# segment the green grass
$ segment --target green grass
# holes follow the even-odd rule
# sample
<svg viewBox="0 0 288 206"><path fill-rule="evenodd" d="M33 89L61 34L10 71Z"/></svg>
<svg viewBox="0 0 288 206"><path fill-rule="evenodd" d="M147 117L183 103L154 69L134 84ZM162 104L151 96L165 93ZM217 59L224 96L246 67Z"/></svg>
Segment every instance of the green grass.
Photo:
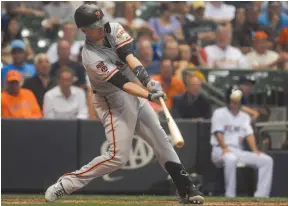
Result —
<svg viewBox="0 0 288 206"><path fill-rule="evenodd" d="M11 206L15 205L20 206L24 205L35 206L41 206L45 205L50 206L77 205L82 206L99 206L103 205L108 206L127 206L131 205L144 206L156 206L179 205L175 200L175 196L122 196L108 196L86 195L74 195L66 196L56 203L48 203L44 202L44 195L2 195L2 205L7 206ZM224 204L221 202L225 202L225 206L236 205L241 203L241 206L247 202L256 202L252 205L261 206L266 206L275 205L288 206L288 198L235 198L213 197L207 197L206 200L207 205L211 205L215 206L218 205L222 206Z"/></svg>

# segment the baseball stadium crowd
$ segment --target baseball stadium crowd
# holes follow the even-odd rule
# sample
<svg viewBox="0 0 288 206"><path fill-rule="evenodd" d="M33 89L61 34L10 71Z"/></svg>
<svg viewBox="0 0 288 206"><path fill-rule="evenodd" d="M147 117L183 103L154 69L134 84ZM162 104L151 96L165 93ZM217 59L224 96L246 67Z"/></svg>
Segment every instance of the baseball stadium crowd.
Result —
<svg viewBox="0 0 288 206"><path fill-rule="evenodd" d="M203 119L210 119L212 114L212 106L204 96L200 95L201 85L206 80L203 74L194 68L225 69L243 69L260 70L267 69L283 71L288 71L288 2L265 2L221 2L196 1L182 2L103 2L89 1L100 6L111 22L119 22L130 34L134 39L134 51L150 75L161 83L168 98L166 102L168 107L176 118ZM1 1L2 6L1 17L1 63L2 97L1 101L2 117L9 118L70 118L97 119L92 102L92 93L86 73L81 61L81 50L85 40L73 21L73 15L76 8L84 2L63 1L53 2L9 2ZM186 69L193 69L193 74L184 82L182 78L182 72ZM151 104L156 112L161 113L162 107L157 104ZM241 84L249 84L249 80L243 77ZM255 118L259 117L256 112Z"/></svg>

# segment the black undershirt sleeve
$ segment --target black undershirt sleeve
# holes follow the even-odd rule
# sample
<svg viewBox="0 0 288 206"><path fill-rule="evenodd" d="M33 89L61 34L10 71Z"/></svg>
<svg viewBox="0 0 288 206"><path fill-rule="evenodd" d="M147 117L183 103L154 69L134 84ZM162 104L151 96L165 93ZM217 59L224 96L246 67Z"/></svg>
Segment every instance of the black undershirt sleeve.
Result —
<svg viewBox="0 0 288 206"><path fill-rule="evenodd" d="M132 47L132 42L130 43L128 43L121 47L117 49L117 53L119 57L123 62L127 63L126 61L126 57L131 54L133 54Z"/></svg>
<svg viewBox="0 0 288 206"><path fill-rule="evenodd" d="M119 71L115 73L107 82L108 82L121 89L122 91L123 89L124 84L125 84L132 81L130 81L130 80Z"/></svg>

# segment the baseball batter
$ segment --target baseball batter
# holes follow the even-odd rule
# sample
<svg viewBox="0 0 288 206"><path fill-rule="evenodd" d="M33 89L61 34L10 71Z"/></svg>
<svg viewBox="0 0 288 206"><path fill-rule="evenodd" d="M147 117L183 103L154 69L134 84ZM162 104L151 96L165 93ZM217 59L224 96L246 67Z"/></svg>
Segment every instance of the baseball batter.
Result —
<svg viewBox="0 0 288 206"><path fill-rule="evenodd" d="M270 193L273 168L273 159L269 156L259 151L256 146L255 139L251 125L251 121L250 117L247 113L240 111L241 102L243 95L240 90L232 90L227 96L228 106L220 108L215 110L212 117L211 141L212 147L212 160L216 166L220 167L224 166L225 194L228 197L236 197L236 175L237 163L243 163L249 166L256 167L258 170L258 180L257 189L254 195L256 197L269 197ZM247 151L243 151L242 143L245 137L247 140L252 152Z"/></svg>
<svg viewBox="0 0 288 206"><path fill-rule="evenodd" d="M128 160L134 134L139 135L153 148L157 158L162 167L168 172L176 186L177 190L177 200L183 204L201 204L205 201L200 192L196 190L167 137L155 113L147 100L157 103L160 97L166 97L162 90L160 83L151 79L142 65L139 61L133 54L131 49L133 40L120 24L107 22L101 9L97 6L93 4L84 4L75 11L74 19L77 25L86 36L86 42L82 51L82 60L88 74L91 85L94 91L94 103L97 114L105 129L106 137L110 145L109 150L104 154L95 158L89 163L77 171L63 175L58 181L47 189L45 195L46 201L53 202L65 194L69 194L83 187L96 178L112 172L126 165Z"/></svg>

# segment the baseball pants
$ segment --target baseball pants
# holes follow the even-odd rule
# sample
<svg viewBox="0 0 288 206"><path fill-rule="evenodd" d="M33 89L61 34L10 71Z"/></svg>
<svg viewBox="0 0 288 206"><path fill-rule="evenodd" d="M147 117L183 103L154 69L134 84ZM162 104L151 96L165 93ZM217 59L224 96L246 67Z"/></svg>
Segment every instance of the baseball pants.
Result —
<svg viewBox="0 0 288 206"><path fill-rule="evenodd" d="M237 163L240 162L245 164L248 166L258 169L258 180L256 192L254 193L254 197L269 197L271 187L273 171L273 159L269 156L265 154L261 154L259 155L255 153L241 150L240 148L229 147L230 153L226 153L225 155L222 155L222 151L223 151L221 147L216 147L214 146L212 150L212 161L216 166L220 167L224 167L225 191L225 197L236 197L236 179ZM246 183L249 184L249 182Z"/></svg>

